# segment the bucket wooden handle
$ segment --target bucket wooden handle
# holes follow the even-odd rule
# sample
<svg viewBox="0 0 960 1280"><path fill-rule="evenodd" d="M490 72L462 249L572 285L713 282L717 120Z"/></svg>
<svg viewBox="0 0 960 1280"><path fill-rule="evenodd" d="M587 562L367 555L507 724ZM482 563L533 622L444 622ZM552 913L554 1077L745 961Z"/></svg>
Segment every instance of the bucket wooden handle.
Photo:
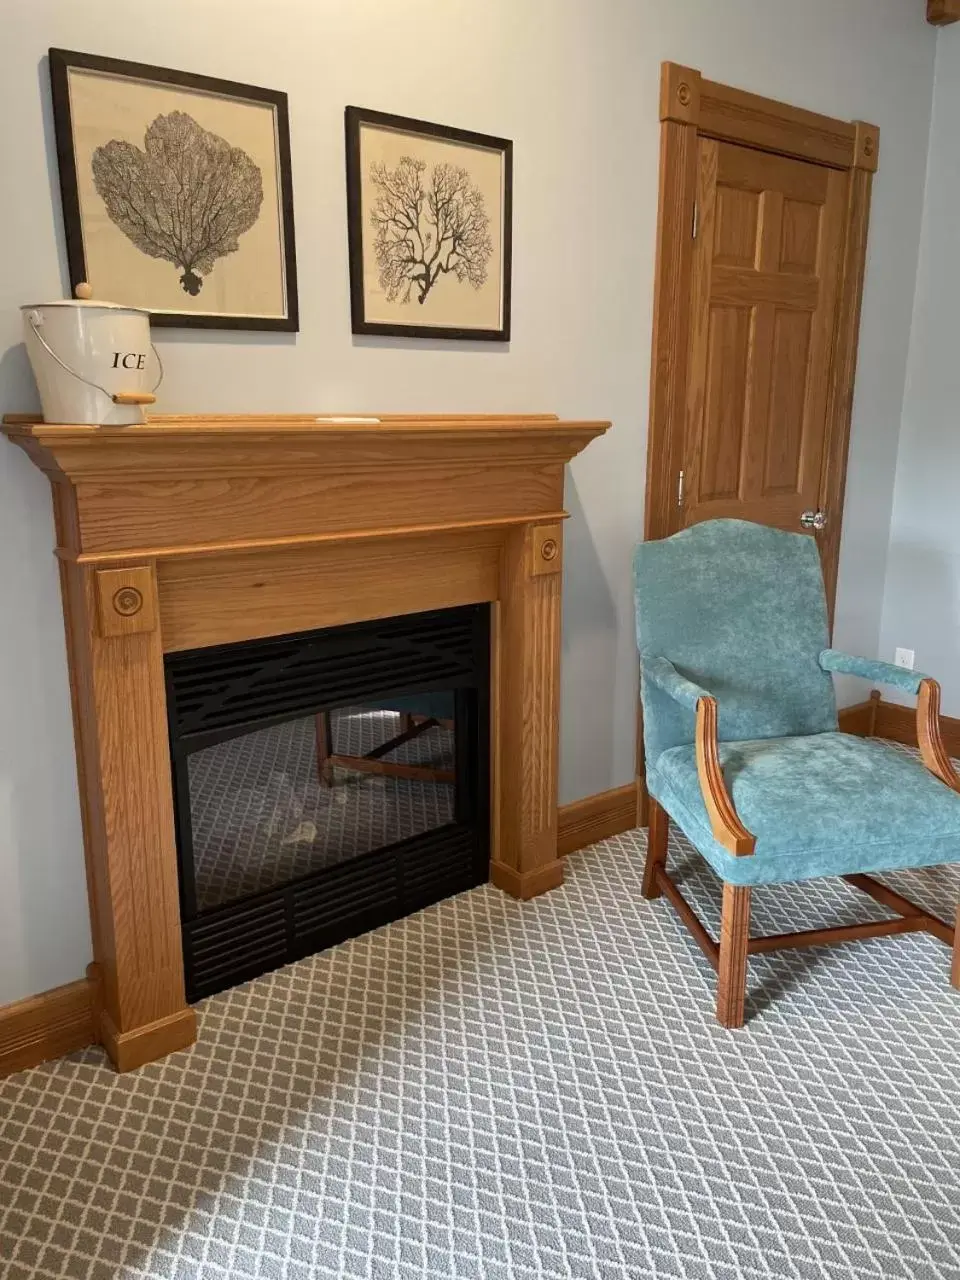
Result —
<svg viewBox="0 0 960 1280"><path fill-rule="evenodd" d="M140 393L132 392L130 393L116 393L111 396L112 401L116 404L121 405L151 405L156 403L156 396L151 393Z"/></svg>

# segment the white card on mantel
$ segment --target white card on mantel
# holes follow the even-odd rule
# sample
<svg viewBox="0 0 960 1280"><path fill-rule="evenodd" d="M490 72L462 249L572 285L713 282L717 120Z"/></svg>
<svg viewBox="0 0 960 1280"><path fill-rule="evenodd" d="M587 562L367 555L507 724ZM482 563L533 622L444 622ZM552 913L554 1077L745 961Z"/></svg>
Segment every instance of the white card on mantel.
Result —
<svg viewBox="0 0 960 1280"><path fill-rule="evenodd" d="M314 420L319 423L338 424L346 424L369 425L378 424L382 421L377 417L351 416L318 416Z"/></svg>

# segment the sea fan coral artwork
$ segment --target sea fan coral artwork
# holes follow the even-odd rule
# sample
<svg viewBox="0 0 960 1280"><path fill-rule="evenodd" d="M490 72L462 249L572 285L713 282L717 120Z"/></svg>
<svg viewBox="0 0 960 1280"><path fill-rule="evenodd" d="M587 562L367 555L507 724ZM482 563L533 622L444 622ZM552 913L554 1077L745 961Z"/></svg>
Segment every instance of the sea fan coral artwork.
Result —
<svg viewBox="0 0 960 1280"><path fill-rule="evenodd" d="M156 117L146 130L143 150L128 142L114 139L96 148L92 156L93 181L112 221L143 254L165 260L181 270L180 283L185 292L195 297L218 260L239 250L239 238L257 222L263 201L263 181L260 168L245 151L203 127L187 112L175 111Z"/></svg>

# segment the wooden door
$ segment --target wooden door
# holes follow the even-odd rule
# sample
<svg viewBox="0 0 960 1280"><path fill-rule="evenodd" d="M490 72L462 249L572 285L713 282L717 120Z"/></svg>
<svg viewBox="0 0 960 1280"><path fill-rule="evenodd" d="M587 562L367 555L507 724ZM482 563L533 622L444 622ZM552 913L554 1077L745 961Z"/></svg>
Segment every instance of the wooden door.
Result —
<svg viewBox="0 0 960 1280"><path fill-rule="evenodd" d="M823 513L823 485L830 377L840 291L850 172L701 136L698 140L695 242L692 255L689 363L679 505L682 526L715 517L738 517L794 531L811 530L827 518L839 521L839 512Z"/></svg>

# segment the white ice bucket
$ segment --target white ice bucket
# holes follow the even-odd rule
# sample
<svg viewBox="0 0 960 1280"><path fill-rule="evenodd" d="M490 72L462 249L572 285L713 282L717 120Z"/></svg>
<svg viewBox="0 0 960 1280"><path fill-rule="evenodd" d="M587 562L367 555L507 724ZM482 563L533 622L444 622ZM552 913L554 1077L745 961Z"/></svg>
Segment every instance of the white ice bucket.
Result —
<svg viewBox="0 0 960 1280"><path fill-rule="evenodd" d="M144 422L144 406L153 404L164 372L158 355L151 341L148 311L90 299L90 287L77 285L78 298L22 307L26 347L38 386L45 422L52 423L127 425Z"/></svg>

